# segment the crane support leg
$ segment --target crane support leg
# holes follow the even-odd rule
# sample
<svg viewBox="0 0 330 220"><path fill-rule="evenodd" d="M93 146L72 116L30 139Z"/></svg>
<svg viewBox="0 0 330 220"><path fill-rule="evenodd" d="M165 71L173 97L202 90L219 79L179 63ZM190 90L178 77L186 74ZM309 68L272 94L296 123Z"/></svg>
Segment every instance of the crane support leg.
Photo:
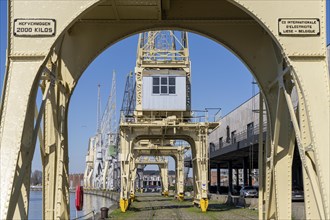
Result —
<svg viewBox="0 0 330 220"><path fill-rule="evenodd" d="M28 210L30 183L31 162L33 157L38 129L34 128L34 116L36 95L39 81L35 81L38 70L41 64L41 60L25 60L22 58L14 60L9 59L8 63L7 78L5 82L4 95L0 114L3 116L0 125L0 171L1 175L0 182L0 205L0 219L28 219Z"/></svg>
<svg viewBox="0 0 330 220"><path fill-rule="evenodd" d="M121 183L120 200L119 204L122 212L126 212L127 208L128 208L130 195L131 177L131 172L132 159L131 148L132 148L130 139L129 139L127 134L125 132L121 131L121 136L120 143L121 149L120 147L121 153Z"/></svg>
<svg viewBox="0 0 330 220"><path fill-rule="evenodd" d="M209 168L208 160L207 133L207 129L199 128L199 132L193 146L191 146L192 148L193 169L194 173L194 183L196 191L194 201L194 203L199 205L201 209L202 212L206 212L208 207L208 195L207 197L208 189L208 166Z"/></svg>
<svg viewBox="0 0 330 220"><path fill-rule="evenodd" d="M298 113L296 117L293 108L290 104L290 98L286 92L285 95L290 111L291 119L295 131L298 148L302 164L304 188L306 219L330 219L329 207L330 191L329 187L330 177L329 169L330 163L329 157L330 151L329 126L324 122L329 122L329 111L325 111L322 117L319 116L320 113L319 108L323 106L328 109L330 104L329 99L329 85L327 80L327 66L325 61L315 59L307 64L296 61L292 63L295 71L292 75L297 89L298 99ZM313 77L311 72L323 73L323 77ZM328 96L318 95L322 89L328 91ZM315 89L311 89L314 85L318 85ZM299 72L299 78L296 76Z"/></svg>
<svg viewBox="0 0 330 220"><path fill-rule="evenodd" d="M45 106L44 127L45 136L44 140L45 152L43 163L43 189L43 219L69 219L70 215L69 200L70 202L68 176L68 143L67 120L67 113L68 109L67 106L69 95L67 89L62 82L56 78L50 80L55 83L52 83ZM56 68L52 65L52 75L57 75Z"/></svg>
<svg viewBox="0 0 330 220"><path fill-rule="evenodd" d="M133 159L132 157L130 164L131 162L130 171L131 176L129 180L130 182L130 202L134 202L135 198L135 181L137 172L137 168L135 162L135 158L136 160L135 156Z"/></svg>
<svg viewBox="0 0 330 220"><path fill-rule="evenodd" d="M176 191L177 197L179 201L183 201L184 199L184 149L182 146L181 149L176 155Z"/></svg>
<svg viewBox="0 0 330 220"><path fill-rule="evenodd" d="M167 163L160 165L159 166L158 164L161 176L162 190L162 195L166 197L168 196L168 165Z"/></svg>
<svg viewBox="0 0 330 220"><path fill-rule="evenodd" d="M269 104L271 109L270 114L273 123L269 125L271 135L269 143L266 149L267 154L266 170L267 168L266 177L266 218L269 219L275 218L280 219L291 219L291 196L292 186L291 182L292 176L292 167L291 169L294 147L294 134L292 126L290 126L290 115L286 104L283 89L279 87L274 92L274 99L269 98Z"/></svg>
<svg viewBox="0 0 330 220"><path fill-rule="evenodd" d="M108 175L109 162L107 159L105 162L104 169L102 171L102 187L105 191L107 188L107 179L109 182Z"/></svg>

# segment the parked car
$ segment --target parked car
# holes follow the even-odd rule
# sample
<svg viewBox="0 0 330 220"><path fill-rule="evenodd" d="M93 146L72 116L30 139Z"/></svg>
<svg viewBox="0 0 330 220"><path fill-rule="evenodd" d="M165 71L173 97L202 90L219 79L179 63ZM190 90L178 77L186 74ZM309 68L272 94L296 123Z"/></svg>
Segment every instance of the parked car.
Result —
<svg viewBox="0 0 330 220"><path fill-rule="evenodd" d="M293 186L292 189L292 201L304 201L304 192L302 188L298 186Z"/></svg>
<svg viewBox="0 0 330 220"><path fill-rule="evenodd" d="M258 193L256 189L257 188L255 188L252 186L244 186L240 191L240 196L245 197L243 198L248 197L258 197Z"/></svg>

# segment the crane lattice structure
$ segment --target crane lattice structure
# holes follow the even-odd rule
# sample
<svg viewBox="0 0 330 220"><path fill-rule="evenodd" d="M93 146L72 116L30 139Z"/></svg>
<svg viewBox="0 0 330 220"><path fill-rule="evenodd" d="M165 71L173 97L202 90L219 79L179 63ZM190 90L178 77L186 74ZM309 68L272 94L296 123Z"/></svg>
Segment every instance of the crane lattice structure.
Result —
<svg viewBox="0 0 330 220"><path fill-rule="evenodd" d="M142 108L142 82L143 75L149 71L152 76L154 70L158 70L158 74L164 74L166 71L170 74L181 74L186 77L185 90L186 97L185 99L185 110L180 112L180 116L190 117L191 103L191 77L190 66L188 37L187 32L180 31L176 33L172 30L152 31L141 33L139 37L135 72L136 76L136 102L135 115L137 118L146 117L150 117L151 112ZM165 111L159 111L158 114L166 115ZM146 72L142 74L142 70Z"/></svg>
<svg viewBox="0 0 330 220"><path fill-rule="evenodd" d="M94 137L90 138L88 153L86 159L86 166L84 179L86 187L98 188L107 189L113 190L119 188L118 174L119 176L119 169L117 157L118 144L117 137L118 139L118 134L117 130L118 126L116 119L116 75L113 71L112 84L110 94L106 106L101 119L98 119L100 114L98 110L98 117L97 133ZM98 92L98 109L100 108L100 92Z"/></svg>
<svg viewBox="0 0 330 220"><path fill-rule="evenodd" d="M161 64L173 64L174 62L186 64L184 63L189 60L189 56L187 36L185 32L181 32L181 37L175 35L174 31L169 30L167 31L151 31L142 33L140 36L138 48L139 48L138 53L138 58L137 63L141 62L141 64L146 65L146 64L159 66Z"/></svg>
<svg viewBox="0 0 330 220"><path fill-rule="evenodd" d="M194 182L194 190L195 194L194 203L199 205L204 213L208 206L208 199L207 195L208 187L208 157L207 136L209 129L214 129L218 123L210 123L206 121L202 123L192 123L191 100L191 75L187 32L176 32L169 30L163 30L161 31L151 31L140 34L138 43L136 67L135 66L136 86L136 103L133 120L131 117L122 117L120 124L120 128L121 180L120 206L122 213L126 211L129 205L134 199L134 183L137 169L135 160L138 155L143 156L173 156L176 161L176 178L177 184L176 197L182 201L184 196L184 150L180 147L172 145L173 141L182 140L188 142L192 149L193 158ZM163 195L169 194L164 187Z"/></svg>
<svg viewBox="0 0 330 220"><path fill-rule="evenodd" d="M136 96L136 86L133 72L131 72L127 75L126 80L125 87L122 104L121 109L121 117L123 116L128 118L129 117L133 117L134 115L135 106Z"/></svg>

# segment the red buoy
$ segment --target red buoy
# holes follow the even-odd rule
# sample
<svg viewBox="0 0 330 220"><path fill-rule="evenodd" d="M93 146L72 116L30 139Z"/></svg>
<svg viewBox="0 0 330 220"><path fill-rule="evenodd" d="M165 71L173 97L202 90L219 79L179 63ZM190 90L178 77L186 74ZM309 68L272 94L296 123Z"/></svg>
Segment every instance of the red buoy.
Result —
<svg viewBox="0 0 330 220"><path fill-rule="evenodd" d="M75 206L76 206L77 211L81 211L83 208L83 186L79 186L79 184L76 188Z"/></svg>

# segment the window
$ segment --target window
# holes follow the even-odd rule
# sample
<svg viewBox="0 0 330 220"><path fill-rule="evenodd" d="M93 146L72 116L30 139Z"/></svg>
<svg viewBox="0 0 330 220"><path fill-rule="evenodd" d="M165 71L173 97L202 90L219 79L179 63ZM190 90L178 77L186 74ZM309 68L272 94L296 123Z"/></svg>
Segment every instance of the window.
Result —
<svg viewBox="0 0 330 220"><path fill-rule="evenodd" d="M159 89L160 82L159 81L159 77L153 77L153 94L159 94L160 92L160 87Z"/></svg>
<svg viewBox="0 0 330 220"><path fill-rule="evenodd" d="M231 137L232 143L236 143L236 130L232 132L231 133Z"/></svg>
<svg viewBox="0 0 330 220"><path fill-rule="evenodd" d="M176 84L176 80L175 77L169 77L169 94L175 94L176 92L175 88Z"/></svg>
<svg viewBox="0 0 330 220"><path fill-rule="evenodd" d="M230 143L230 129L228 125L226 128L226 136L227 134L226 141L228 143Z"/></svg>
<svg viewBox="0 0 330 220"><path fill-rule="evenodd" d="M152 83L153 81L152 90L152 94L159 94L163 95L176 94L176 78L174 77L167 76L165 77L151 77L153 78Z"/></svg>
<svg viewBox="0 0 330 220"><path fill-rule="evenodd" d="M254 123L252 122L248 124L247 125L247 138L252 137L254 133Z"/></svg>
<svg viewBox="0 0 330 220"><path fill-rule="evenodd" d="M223 146L223 137L220 137L219 140L219 147L222 148Z"/></svg>
<svg viewBox="0 0 330 220"><path fill-rule="evenodd" d="M210 148L210 152L214 152L215 150L215 145L212 143L210 143L209 146Z"/></svg>

